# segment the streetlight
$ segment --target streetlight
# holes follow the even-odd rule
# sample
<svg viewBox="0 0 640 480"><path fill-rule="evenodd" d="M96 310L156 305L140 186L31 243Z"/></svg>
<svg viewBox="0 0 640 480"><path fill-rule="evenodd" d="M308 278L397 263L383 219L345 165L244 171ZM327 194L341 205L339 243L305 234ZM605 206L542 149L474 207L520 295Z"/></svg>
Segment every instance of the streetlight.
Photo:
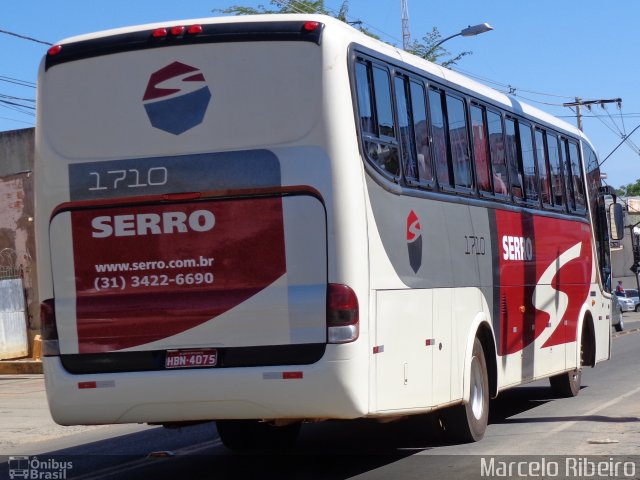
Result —
<svg viewBox="0 0 640 480"><path fill-rule="evenodd" d="M438 47L445 42L457 36L464 36L466 37L478 35L490 31L494 28L487 23L484 23L468 27L455 34L445 38L440 41L433 47L434 49Z"/></svg>

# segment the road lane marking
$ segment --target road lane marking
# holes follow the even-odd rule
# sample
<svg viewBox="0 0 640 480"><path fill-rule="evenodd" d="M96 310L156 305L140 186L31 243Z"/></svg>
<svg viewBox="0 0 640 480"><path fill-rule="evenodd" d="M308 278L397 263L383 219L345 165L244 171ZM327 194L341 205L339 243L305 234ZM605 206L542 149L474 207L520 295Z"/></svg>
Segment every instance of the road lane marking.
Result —
<svg viewBox="0 0 640 480"><path fill-rule="evenodd" d="M640 392L640 387L628 392L585 413L580 416L587 417L592 416L598 413L603 410L612 406L628 397L636 395ZM547 437L553 435L562 431L576 424L579 420L574 420L576 421L567 422L551 430L543 436Z"/></svg>

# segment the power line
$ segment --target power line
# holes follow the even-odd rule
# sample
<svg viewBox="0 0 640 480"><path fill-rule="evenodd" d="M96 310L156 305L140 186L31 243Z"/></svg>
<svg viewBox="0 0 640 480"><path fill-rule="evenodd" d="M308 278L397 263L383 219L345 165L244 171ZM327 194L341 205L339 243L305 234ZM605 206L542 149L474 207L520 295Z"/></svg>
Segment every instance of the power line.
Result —
<svg viewBox="0 0 640 480"><path fill-rule="evenodd" d="M35 103L35 99L31 99L16 97L8 95L0 94L0 98L2 98L12 100L17 100L31 102Z"/></svg>
<svg viewBox="0 0 640 480"><path fill-rule="evenodd" d="M13 36L22 39L30 41L37 43L52 46L50 45L54 45L52 43L40 40L30 37L12 32L0 29L0 33Z"/></svg>
<svg viewBox="0 0 640 480"><path fill-rule="evenodd" d="M0 116L0 119L16 122L26 124L32 126L35 124L33 122L29 122L12 118Z"/></svg>
<svg viewBox="0 0 640 480"><path fill-rule="evenodd" d="M565 99L571 99L575 98L574 96L553 94L526 89L512 86L511 84L506 84L502 82L495 80L490 79L458 68L454 68L453 70L464 75L477 79L490 84L496 85L505 89L512 95L519 91L536 95ZM549 104L556 106L562 106L559 104Z"/></svg>
<svg viewBox="0 0 640 480"><path fill-rule="evenodd" d="M8 105L10 105L25 108L33 110L35 110L35 108L34 106L30 106L24 105L20 103L0 99L0 103Z"/></svg>
<svg viewBox="0 0 640 480"><path fill-rule="evenodd" d="M621 114L622 117L627 118L640 118L640 112L635 112L631 113ZM605 115L600 115L594 114L590 115L586 114L582 114L583 118L602 118L607 116ZM576 116L574 115L554 115L558 118L573 118Z"/></svg>
<svg viewBox="0 0 640 480"><path fill-rule="evenodd" d="M598 167L599 167L608 160L615 151L624 143L625 143L626 139L631 136L634 132L640 128L640 124L634 128L629 134L629 135L625 136L622 140L598 165Z"/></svg>
<svg viewBox="0 0 640 480"><path fill-rule="evenodd" d="M0 75L0 81L26 87L32 88L36 88L36 84L33 82L28 81Z"/></svg>

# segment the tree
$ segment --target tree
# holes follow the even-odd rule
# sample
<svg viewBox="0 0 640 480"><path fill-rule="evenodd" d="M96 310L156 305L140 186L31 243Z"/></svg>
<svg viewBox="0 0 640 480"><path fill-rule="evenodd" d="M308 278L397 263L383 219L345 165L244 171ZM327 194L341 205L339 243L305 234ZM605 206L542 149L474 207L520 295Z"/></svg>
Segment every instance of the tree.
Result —
<svg viewBox="0 0 640 480"><path fill-rule="evenodd" d="M243 15L266 14L283 14L300 13L333 15L325 8L323 0L296 0L295 5L288 1L278 0L270 0L270 2L276 9L268 8L261 4L256 8L237 5L231 6L225 9L216 9L212 11L230 15ZM346 22L346 10L341 18L337 16L335 17ZM341 12L347 3L346 1L341 8Z"/></svg>
<svg viewBox="0 0 640 480"><path fill-rule="evenodd" d="M635 183L629 184L622 186L616 190L617 195L622 196L628 197L635 196L640 196L640 178Z"/></svg>
<svg viewBox="0 0 640 480"><path fill-rule="evenodd" d="M472 54L472 51L464 51L451 58L445 59L448 57L452 57L451 53L441 46L437 45L442 37L437 27L433 27L432 31L424 36L421 41L414 41L408 50L408 52L420 57L421 57L434 63L438 63L444 67L448 67L454 65L465 56ZM438 60L443 59L443 61Z"/></svg>
<svg viewBox="0 0 640 480"><path fill-rule="evenodd" d="M348 7L348 0L344 0L338 12L331 11L326 8L324 0L297 0L293 2L286 0L269 0L272 7L267 7L260 5L256 8L237 5L231 6L225 9L216 9L212 11L228 15L280 14L297 13L315 13L328 15L350 24L362 32L374 38L379 39L379 37L363 27L360 21L351 22L347 21ZM454 56L442 46L436 46L442 37L437 28L433 27L432 31L426 34L421 41L415 40L408 50L408 52L445 67L453 66L463 57L473 53L469 51L464 51Z"/></svg>

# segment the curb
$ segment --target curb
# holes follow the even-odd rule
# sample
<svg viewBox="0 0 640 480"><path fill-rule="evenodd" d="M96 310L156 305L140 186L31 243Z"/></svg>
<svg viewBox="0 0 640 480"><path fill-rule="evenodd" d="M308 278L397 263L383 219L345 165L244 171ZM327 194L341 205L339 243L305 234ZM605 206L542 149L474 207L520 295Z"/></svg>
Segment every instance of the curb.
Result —
<svg viewBox="0 0 640 480"><path fill-rule="evenodd" d="M0 361L0 375L17 374L43 374L42 360L24 359L23 360L7 361Z"/></svg>
<svg viewBox="0 0 640 480"><path fill-rule="evenodd" d="M623 330L622 332L615 332L612 336L613 338L617 338L617 337L631 334L640 332L640 326L639 328L635 328L627 330Z"/></svg>

